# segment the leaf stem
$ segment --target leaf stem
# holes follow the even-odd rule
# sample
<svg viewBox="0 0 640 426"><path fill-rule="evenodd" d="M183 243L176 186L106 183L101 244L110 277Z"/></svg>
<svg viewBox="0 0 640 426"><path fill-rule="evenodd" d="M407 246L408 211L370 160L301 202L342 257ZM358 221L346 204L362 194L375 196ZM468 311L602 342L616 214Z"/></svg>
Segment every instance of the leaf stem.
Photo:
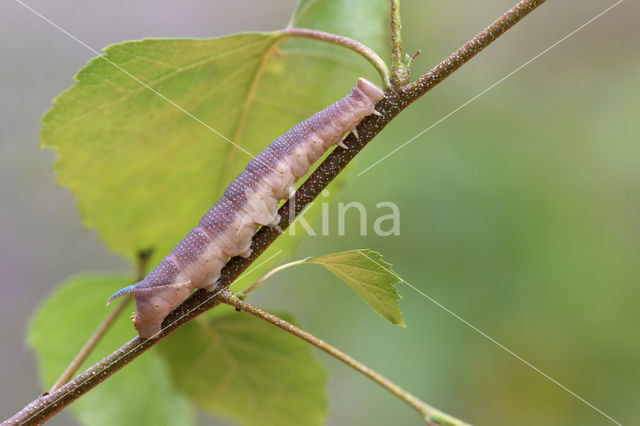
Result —
<svg viewBox="0 0 640 426"><path fill-rule="evenodd" d="M49 392L53 392L68 382L95 348L102 338L131 301L131 296L125 296L99 325L91 336L54 384ZM152 251L146 250L138 252L136 279L137 282L144 277L146 267Z"/></svg>
<svg viewBox="0 0 640 426"><path fill-rule="evenodd" d="M409 68L404 61L403 54L403 48L401 34L401 27L402 29L400 10L400 0L390 0L390 21L391 33L392 55L392 67L391 82L394 87L399 87L408 84L410 80Z"/></svg>
<svg viewBox="0 0 640 426"><path fill-rule="evenodd" d="M251 314L272 324L304 340L351 367L380 385L405 402L420 413L428 424L432 424L456 426L462 426L467 424L433 407L370 368L364 365L352 357L306 331L280 318L242 300L229 290L223 290L215 297L224 303Z"/></svg>
<svg viewBox="0 0 640 426"><path fill-rule="evenodd" d="M293 221L377 134L403 110L449 76L457 69L542 4L546 0L522 0L483 31L472 39L473 45L466 44L417 81L397 91L386 91L386 97L376 105L376 110L380 112L380 116L373 115L366 117L358 126L359 139L351 133L344 141L349 149L337 149L330 153L295 193L293 204L290 199L279 210L281 221L278 227L262 227L254 237L251 244L252 254L247 258L235 257L229 260L222 272L219 282L219 289L226 289L272 244ZM74 379L52 393L41 395L7 420L8 424L42 423L149 349L162 339L199 315L219 305L220 301L204 290L198 290L168 315L163 324L163 330L156 339L148 340L136 337Z"/></svg>
<svg viewBox="0 0 640 426"><path fill-rule="evenodd" d="M385 62L370 48L362 43L350 38L343 36L310 29L290 27L282 30L281 34L286 37L296 37L307 38L321 41L340 46L356 52L372 64L376 69L380 75L385 89L391 87L389 70Z"/></svg>
<svg viewBox="0 0 640 426"><path fill-rule="evenodd" d="M281 265L271 270L261 277L249 287L242 291L238 293L238 297L243 297L258 287L268 279L272 276L281 271L290 267L305 263L309 258L304 258Z"/></svg>

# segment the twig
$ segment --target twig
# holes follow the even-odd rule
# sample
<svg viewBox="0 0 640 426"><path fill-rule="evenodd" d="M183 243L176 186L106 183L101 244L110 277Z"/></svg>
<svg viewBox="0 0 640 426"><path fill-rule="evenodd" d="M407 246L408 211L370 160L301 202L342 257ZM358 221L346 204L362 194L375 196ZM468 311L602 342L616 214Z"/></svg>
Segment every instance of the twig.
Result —
<svg viewBox="0 0 640 426"><path fill-rule="evenodd" d="M290 27L280 33L285 36L308 38L321 41L340 46L351 50L359 54L373 65L381 76L385 90L391 86L389 69L384 61L369 47L357 41L344 36L324 32L316 30Z"/></svg>
<svg viewBox="0 0 640 426"><path fill-rule="evenodd" d="M401 28L402 28L400 12L400 0L390 0L390 17L392 53L392 69L391 82L394 87L400 87L409 83L410 74L409 69L403 58L403 48L401 34Z"/></svg>
<svg viewBox="0 0 640 426"><path fill-rule="evenodd" d="M391 392L420 413L426 421L439 425L462 426L467 424L433 407L370 368L364 365L352 357L313 335L274 315L266 312L257 307L239 299L234 293L228 290L224 290L217 295L217 299L240 310L245 311L278 327L306 341L358 371Z"/></svg>
<svg viewBox="0 0 640 426"><path fill-rule="evenodd" d="M271 270L261 277L249 287L242 291L238 293L238 297L243 297L254 290L258 287L264 282L272 276L281 271L290 267L305 263L308 258L293 261L279 266Z"/></svg>
<svg viewBox="0 0 640 426"><path fill-rule="evenodd" d="M247 258L236 257L229 260L222 272L219 282L220 288L226 288L273 243L289 225L375 136L404 109L454 72L460 66L459 59L464 63L544 2L544 0L523 0L481 33L474 38L473 54L460 54L467 51L465 45L418 81L397 92L386 91L387 97L377 104L376 109L382 114L367 116L358 126L359 139L351 133L344 141L348 149L336 149L324 160L296 192L292 209L287 201L279 210L281 221L278 227L262 227L252 240L252 255ZM220 304L211 294L200 289L173 311L164 321L164 327L157 339L149 340L136 337L68 383L54 392L40 396L8 420L6 424L40 423L52 416L174 331L204 312ZM440 66L448 63L459 65L453 66Z"/></svg>
<svg viewBox="0 0 640 426"><path fill-rule="evenodd" d="M509 10L493 23L475 36L446 59L416 81L408 85L405 89L409 97L421 96L454 72L461 66L466 63L482 50L511 28L522 19L542 4L547 0L529 0L518 2L513 8Z"/></svg>
<svg viewBox="0 0 640 426"><path fill-rule="evenodd" d="M120 301L117 305L102 322L88 340L72 361L67 367L52 387L50 393L59 388L69 381L83 363L88 357L111 326L131 301L132 297L128 295Z"/></svg>
<svg viewBox="0 0 640 426"><path fill-rule="evenodd" d="M121 300L102 322L88 340L76 356L64 371L52 387L49 392L53 392L69 381L93 350L115 321L124 310L131 300L131 296L127 296ZM147 264L151 254L151 250L146 250L138 253L138 257L136 277L136 281L140 280L144 277Z"/></svg>

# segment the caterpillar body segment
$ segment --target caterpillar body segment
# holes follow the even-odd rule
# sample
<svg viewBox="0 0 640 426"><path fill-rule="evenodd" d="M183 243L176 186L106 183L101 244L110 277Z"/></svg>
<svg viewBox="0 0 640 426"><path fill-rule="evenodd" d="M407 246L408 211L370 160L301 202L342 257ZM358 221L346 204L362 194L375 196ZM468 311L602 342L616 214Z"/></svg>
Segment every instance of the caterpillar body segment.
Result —
<svg viewBox="0 0 640 426"><path fill-rule="evenodd" d="M160 332L162 322L169 312L187 298L194 289L202 288L214 291L222 269L228 258L236 256L248 257L251 252L251 241L260 226L277 226L279 219L277 206L280 201L290 198L295 192L294 185L330 147L341 144L345 134L354 130L362 118L376 112L373 106L385 96L381 88L361 77L350 94L295 126L289 131L274 141L252 160L227 188L220 199L187 235L142 281L116 292L109 301L126 294L132 294L136 301L136 311L133 317L134 326L142 338L151 338Z"/></svg>

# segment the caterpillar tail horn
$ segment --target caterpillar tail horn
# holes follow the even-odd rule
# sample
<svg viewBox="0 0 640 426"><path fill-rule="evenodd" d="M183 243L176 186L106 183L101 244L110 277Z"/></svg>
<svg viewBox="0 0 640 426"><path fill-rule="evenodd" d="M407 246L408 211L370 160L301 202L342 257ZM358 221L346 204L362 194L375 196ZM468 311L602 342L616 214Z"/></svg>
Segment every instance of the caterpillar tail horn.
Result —
<svg viewBox="0 0 640 426"><path fill-rule="evenodd" d="M118 291L111 296L106 303L108 305L107 306L114 300L120 297L131 293L133 289L134 285L130 285Z"/></svg>

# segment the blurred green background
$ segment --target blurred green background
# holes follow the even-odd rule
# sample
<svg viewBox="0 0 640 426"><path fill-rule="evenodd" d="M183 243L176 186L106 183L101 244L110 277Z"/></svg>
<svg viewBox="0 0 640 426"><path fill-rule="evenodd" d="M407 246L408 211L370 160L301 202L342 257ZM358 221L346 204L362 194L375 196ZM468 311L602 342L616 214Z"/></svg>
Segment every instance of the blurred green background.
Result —
<svg viewBox="0 0 640 426"><path fill-rule="evenodd" d="M337 198L339 202L362 201L369 209L369 236L361 237L355 213L344 237L338 237L334 222L330 236L305 239L296 257L364 247L382 252L403 278L623 424L638 424L640 368L639 320L640 230L639 64L637 45L640 4L626 1L360 177L353 177ZM54 96L71 85L71 76L94 55L13 1L0 4L1 109L0 176L0 267L3 274L0 326L1 418L8 417L39 393L33 355L24 347L24 332L30 314L58 282L79 271L129 270L124 261L106 252L93 231L83 229L69 191L57 188L51 168L53 152L38 150L39 120ZM253 302L268 309L292 311L307 329L363 361L437 407L476 424L600 425L608 420L410 288L400 286L407 329L393 327L380 318L332 276L314 265L283 272L258 293ZM32 0L29 4L94 48L139 37L208 37L242 31L275 29L285 26L296 3L292 0L268 2L142 1L85 2ZM447 114L611 5L613 1L550 1L394 121L362 154L351 172L357 172ZM417 77L509 8L513 1L466 1L432 2L403 0L406 51L423 50L413 69ZM394 397L337 361L316 352L330 372L331 424L421 424L417 415ZM380 238L370 232L380 201L394 201L401 209L401 236ZM70 424L74 420L64 412L50 424ZM200 424L214 424L210 417L200 417Z"/></svg>

